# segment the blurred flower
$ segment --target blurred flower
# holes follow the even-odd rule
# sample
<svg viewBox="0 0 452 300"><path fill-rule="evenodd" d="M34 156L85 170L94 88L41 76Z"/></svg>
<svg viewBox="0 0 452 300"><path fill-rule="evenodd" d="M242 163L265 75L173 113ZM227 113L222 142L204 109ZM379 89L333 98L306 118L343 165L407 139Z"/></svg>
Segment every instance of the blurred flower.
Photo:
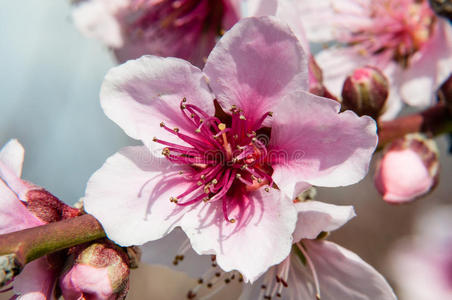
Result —
<svg viewBox="0 0 452 300"><path fill-rule="evenodd" d="M79 299L108 300L125 299L129 286L129 266L128 259L125 252L111 242L106 241L104 242L97 242L76 250L75 259L66 272L61 275L59 281L62 294L65 299Z"/></svg>
<svg viewBox="0 0 452 300"><path fill-rule="evenodd" d="M65 216L70 216L75 215L79 212L70 208L48 192L39 187L20 179L24 155L24 150L21 144L16 140L10 140L0 151L0 234L4 234L42 225L54 221L59 220ZM26 265L20 274L14 278L14 292L22 297L30 297L30 299L55 299L54 292L55 281L61 265L58 255L49 255L37 259Z"/></svg>
<svg viewBox="0 0 452 300"><path fill-rule="evenodd" d="M446 20L435 17L426 0L378 0L374 1L370 0L338 0L334 1L326 0L313 1L307 0L299 0L298 4L301 12L300 18L306 28L308 39L316 42L337 41L339 45L322 51L315 57L324 72L325 85L335 93L339 92L346 75L351 73L354 69L367 65L378 66L389 79L391 85L387 111L383 114L384 119L393 118L401 108L400 97L409 105L423 106L430 105L434 100L434 93L441 82L447 78L452 67L452 29Z"/></svg>
<svg viewBox="0 0 452 300"><path fill-rule="evenodd" d="M296 203L298 214L298 222L293 236L295 243L289 256L281 263L272 267L257 281L253 284L246 284L240 300L253 300L276 299L289 300L310 299L334 300L338 299L357 300L371 300L396 299L391 288L383 277L373 268L352 252L332 242L316 239L318 237L324 236L327 232L338 229L355 215L352 206L337 206L315 201Z"/></svg>
<svg viewBox="0 0 452 300"><path fill-rule="evenodd" d="M385 201L392 203L399 203L408 202L429 192L437 184L439 175L439 167L438 150L434 141L423 137L419 134L411 134L395 141L389 145L377 167L375 178L375 185Z"/></svg>
<svg viewBox="0 0 452 300"><path fill-rule="evenodd" d="M452 73L441 85L437 92L438 98L439 100L447 105L448 108L450 113L452 114Z"/></svg>
<svg viewBox="0 0 452 300"><path fill-rule="evenodd" d="M452 206L439 206L418 218L414 236L400 241L394 248L390 254L388 266L392 272L393 278L398 287L400 299L430 300L444 299L452 299L452 234L450 230L452 227Z"/></svg>
<svg viewBox="0 0 452 300"><path fill-rule="evenodd" d="M311 185L338 186L355 183L364 177L377 141L375 122L369 117L358 117L351 110L338 114L340 106L337 102L307 93L308 83L307 58L296 38L288 29L272 17L243 19L224 35L208 58L203 72L181 59L147 56L112 69L107 75L101 90L101 103L106 114L126 131L129 136L143 141L146 147L127 147L108 159L102 168L93 175L88 184L85 199L85 209L101 222L109 238L123 246L141 244L161 238L179 226L186 232L195 251L200 254L215 254L219 266L227 271L236 269L242 273L246 280L253 281L270 266L280 262L289 254L292 242L291 235L295 227L296 211L292 200L302 191ZM158 150L164 157L157 158L151 151Z"/></svg>
<svg viewBox="0 0 452 300"><path fill-rule="evenodd" d="M87 0L85 1L78 1L73 13L74 22L81 32L87 36L97 38L109 47L113 48L117 59L122 62L148 54L177 57L185 59L198 66L202 66L205 59L215 44L217 37L239 20L240 12L240 0L219 0L215 1L205 0Z"/></svg>
<svg viewBox="0 0 452 300"><path fill-rule="evenodd" d="M386 102L389 92L389 85L388 81L384 75L379 69L370 66L366 66L361 68L354 70L352 74L345 79L342 91L342 101L343 109L348 109L352 110L359 115L368 115L377 120L380 115L384 112Z"/></svg>

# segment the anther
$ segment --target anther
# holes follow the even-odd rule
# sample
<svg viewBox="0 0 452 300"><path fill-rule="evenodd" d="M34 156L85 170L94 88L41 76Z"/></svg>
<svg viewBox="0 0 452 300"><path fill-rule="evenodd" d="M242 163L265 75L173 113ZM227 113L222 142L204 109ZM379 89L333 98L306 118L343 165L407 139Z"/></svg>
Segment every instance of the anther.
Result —
<svg viewBox="0 0 452 300"><path fill-rule="evenodd" d="M205 180L206 177L205 174L204 174L199 177L203 180Z"/></svg>
<svg viewBox="0 0 452 300"><path fill-rule="evenodd" d="M228 278L227 278L224 280L226 284L229 284L231 280Z"/></svg>
<svg viewBox="0 0 452 300"><path fill-rule="evenodd" d="M266 187L263 189L267 192L269 192L271 190L267 187Z"/></svg>
<svg viewBox="0 0 452 300"><path fill-rule="evenodd" d="M273 117L273 112L269 111L271 112L268 112L268 116Z"/></svg>
<svg viewBox="0 0 452 300"><path fill-rule="evenodd" d="M221 273L220 272L216 272L215 275L216 277L220 277L221 275Z"/></svg>
<svg viewBox="0 0 452 300"><path fill-rule="evenodd" d="M222 123L218 124L219 131L220 129L221 131L226 129L226 125L223 123Z"/></svg>
<svg viewBox="0 0 452 300"><path fill-rule="evenodd" d="M207 286L207 288L211 288L212 287L212 283L208 283Z"/></svg>
<svg viewBox="0 0 452 300"><path fill-rule="evenodd" d="M162 155L167 156L171 155L170 154L170 152L169 148L164 148L162 151Z"/></svg>
<svg viewBox="0 0 452 300"><path fill-rule="evenodd" d="M160 125L160 127L165 127L165 123L163 122L161 122Z"/></svg>
<svg viewBox="0 0 452 300"><path fill-rule="evenodd" d="M198 284L202 284L203 283L203 279L201 278L198 279Z"/></svg>
<svg viewBox="0 0 452 300"><path fill-rule="evenodd" d="M198 181L197 184L199 186L201 186L203 183L200 181Z"/></svg>
<svg viewBox="0 0 452 300"><path fill-rule="evenodd" d="M204 199L203 197L203 202L207 202L211 199L209 197L205 197Z"/></svg>
<svg viewBox="0 0 452 300"><path fill-rule="evenodd" d="M155 137L153 137L153 142L157 142L158 139Z"/></svg>
<svg viewBox="0 0 452 300"><path fill-rule="evenodd" d="M213 179L211 183L214 185L218 183L218 181L215 177L215 179Z"/></svg>
<svg viewBox="0 0 452 300"><path fill-rule="evenodd" d="M185 96L182 100L182 102L187 102L187 100Z"/></svg>
<svg viewBox="0 0 452 300"><path fill-rule="evenodd" d="M230 219L229 222L231 223L235 223L237 221L234 219Z"/></svg>
<svg viewBox="0 0 452 300"><path fill-rule="evenodd" d="M240 169L243 170L245 170L248 166L249 165L245 164L243 165L242 165ZM251 178L255 179L255 176L253 175L252 174Z"/></svg>
<svg viewBox="0 0 452 300"><path fill-rule="evenodd" d="M179 171L178 174L181 175L185 172L182 171Z"/></svg>
<svg viewBox="0 0 452 300"><path fill-rule="evenodd" d="M177 203L178 203L178 199L175 197L170 197L170 202Z"/></svg>
<svg viewBox="0 0 452 300"><path fill-rule="evenodd" d="M245 116L244 115L240 115L239 118L241 120L246 120Z"/></svg>
<svg viewBox="0 0 452 300"><path fill-rule="evenodd" d="M179 128L176 127L172 130L174 130L174 132L178 133L179 132Z"/></svg>
<svg viewBox="0 0 452 300"><path fill-rule="evenodd" d="M190 290L187 295L187 299L194 299L196 297L196 293L194 293Z"/></svg>
<svg viewBox="0 0 452 300"><path fill-rule="evenodd" d="M237 179L241 177L241 174L239 173L237 173L236 176Z"/></svg>

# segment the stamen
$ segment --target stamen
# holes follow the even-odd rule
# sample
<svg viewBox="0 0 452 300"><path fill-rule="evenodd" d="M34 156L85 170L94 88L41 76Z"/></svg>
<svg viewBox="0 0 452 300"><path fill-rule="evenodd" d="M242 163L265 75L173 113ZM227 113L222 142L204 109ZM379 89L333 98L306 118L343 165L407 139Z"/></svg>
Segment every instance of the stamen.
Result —
<svg viewBox="0 0 452 300"><path fill-rule="evenodd" d="M316 290L316 299L319 300L321 299L320 292L320 287L316 271L313 263L303 246L300 242L296 243L296 244L298 248L305 258L308 265L311 270L313 277L314 283Z"/></svg>

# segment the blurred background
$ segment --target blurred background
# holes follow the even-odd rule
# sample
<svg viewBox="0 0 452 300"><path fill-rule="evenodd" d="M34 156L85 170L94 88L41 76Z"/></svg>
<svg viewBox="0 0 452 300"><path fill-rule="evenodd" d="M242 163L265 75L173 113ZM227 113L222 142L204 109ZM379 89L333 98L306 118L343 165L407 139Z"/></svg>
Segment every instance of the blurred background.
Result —
<svg viewBox="0 0 452 300"><path fill-rule="evenodd" d="M17 138L24 146L26 150L23 178L46 188L65 202L73 205L84 193L85 186L91 174L101 166L106 158L124 146L139 143L130 139L112 122L104 115L100 107L98 95L104 75L115 63L109 51L96 41L84 38L74 27L71 20L69 1L29 0L25 5L20 1L3 1L0 13L0 35L3 40L0 50L0 146L12 138ZM426 197L408 205L392 206L383 202L374 188L372 178L373 168L365 180L359 184L346 188L322 189L318 190L318 200L339 204L350 204L355 206L357 217L332 235L330 239L355 252L385 275L397 290L390 277L387 254L398 239L412 233L413 223L417 216L442 203L451 203L451 192L452 158L447 153L447 141L444 137L438 139L441 156L441 173L439 186ZM171 271L164 268L144 266L133 273L131 281L131 291L127 299L180 299L195 282L184 274ZM238 290L225 292L214 299L235 299ZM8 299L11 294L0 294L0 299Z"/></svg>

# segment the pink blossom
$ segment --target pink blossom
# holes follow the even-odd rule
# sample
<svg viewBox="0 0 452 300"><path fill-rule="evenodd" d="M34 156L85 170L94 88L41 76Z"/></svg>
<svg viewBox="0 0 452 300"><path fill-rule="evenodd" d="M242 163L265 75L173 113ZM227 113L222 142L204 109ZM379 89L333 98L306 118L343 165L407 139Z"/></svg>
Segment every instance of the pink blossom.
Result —
<svg viewBox="0 0 452 300"><path fill-rule="evenodd" d="M392 277L398 289L401 299L431 300L442 299L452 299L452 235L450 229L452 226L452 208L449 204L448 206L439 206L421 215L417 220L413 236L402 239L397 243L390 253L388 264L388 270L392 272Z"/></svg>
<svg viewBox="0 0 452 300"><path fill-rule="evenodd" d="M46 224L46 222L38 217L26 208L27 194L34 189L39 188L20 179L24 155L24 150L21 144L16 140L10 140L0 151L0 234L4 234ZM47 256L38 259L26 265L22 272L14 280L14 292L18 295L25 299L36 300L55 299L53 296L53 289L55 284L56 272L51 262Z"/></svg>
<svg viewBox="0 0 452 300"><path fill-rule="evenodd" d="M338 299L357 300L371 300L396 299L392 289L383 277L372 267L365 262L354 253L332 242L315 239L323 233L338 229L355 215L352 206L337 206L315 201L296 203L298 214L298 222L294 234L294 245L290 254L282 263L272 267L255 283L246 285L239 300L252 300L277 299L288 300L311 299L334 300Z"/></svg>
<svg viewBox="0 0 452 300"><path fill-rule="evenodd" d="M219 1L201 0L88 0L79 2L73 12L74 23L85 36L97 38L113 49L118 60L124 62L130 59L134 59L146 54L177 57L191 61L195 65L202 66L205 59L213 47L217 38L223 31L228 29L238 20L240 11L240 0L223 0Z"/></svg>
<svg viewBox="0 0 452 300"><path fill-rule="evenodd" d="M325 85L335 94L339 93L345 78L355 69L367 65L373 65L381 69L390 80L391 86L387 110L382 119L393 118L401 108L401 98L409 105L426 106L433 103L437 87L449 76L452 65L452 29L446 20L436 17L430 8L427 0L420 1L412 0L399 0L395 1L385 0L338 0L334 1L326 0L313 1L307 0L299 0L298 4L301 12L300 18L306 28L308 39L315 42L338 41L338 45L322 51L315 57L324 72Z"/></svg>
<svg viewBox="0 0 452 300"><path fill-rule="evenodd" d="M125 253L114 244L106 242L98 242L76 250L74 262L60 278L59 283L64 299L116 300L117 299L124 299L127 294L128 288L129 269L128 260Z"/></svg>
<svg viewBox="0 0 452 300"><path fill-rule="evenodd" d="M439 171L438 150L434 141L426 139L419 135L409 135L404 138L395 141L386 149L382 158L377 167L375 178L375 185L385 201L392 203L403 203L411 201L429 192L438 182Z"/></svg>
<svg viewBox="0 0 452 300"><path fill-rule="evenodd" d="M85 199L85 209L101 222L109 238L123 246L140 244L159 239L179 226L186 233L194 250L199 254L215 254L218 265L225 271L238 270L249 281L253 281L270 266L282 262L290 252L297 215L292 200L302 191L311 185L340 186L355 183L364 177L377 142L375 122L369 117L359 117L350 110L339 114L340 105L335 101L307 93L308 83L307 58L297 39L287 27L270 17L243 19L223 36L209 56L203 71L180 59L146 56L111 69L107 75L101 89L101 103L105 113L131 137L142 140L145 146L127 147L109 158L101 169L94 174L88 183Z"/></svg>
<svg viewBox="0 0 452 300"><path fill-rule="evenodd" d="M254 300L277 299L287 300L314 299L318 293L321 299L332 300L339 299L356 300L370 300L395 299L392 289L379 273L355 254L331 242L315 239L337 229L355 216L352 206L338 206L315 201L308 201L294 203L298 214L298 219L293 236L294 243L290 255L280 263L271 267L256 281L252 284L245 284L240 300ZM148 243L143 247L142 261L147 263L168 266L176 270L185 272L194 277L198 277L198 284L186 294L188 299L208 299L235 281L243 281L242 275L236 271L226 272L217 266L215 256L197 256L190 246L188 241L181 231L176 230L161 240Z"/></svg>

